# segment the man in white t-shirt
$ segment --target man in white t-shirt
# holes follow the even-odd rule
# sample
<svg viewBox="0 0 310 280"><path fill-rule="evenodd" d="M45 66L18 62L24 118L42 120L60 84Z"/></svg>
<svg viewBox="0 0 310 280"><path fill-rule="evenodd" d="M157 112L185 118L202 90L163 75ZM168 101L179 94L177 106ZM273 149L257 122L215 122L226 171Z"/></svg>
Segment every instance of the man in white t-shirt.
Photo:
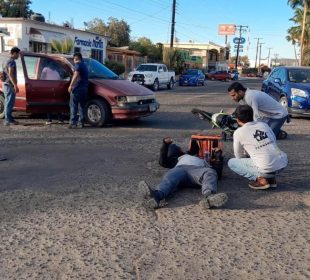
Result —
<svg viewBox="0 0 310 280"><path fill-rule="evenodd" d="M258 121L253 121L253 109L248 105L239 105L236 110L237 121L240 127L234 133L234 141L233 145L235 158L229 159L228 164L229 168L240 175L249 179L250 180L249 187L253 189L264 189L277 186L275 176L287 166L288 162L287 155L279 149L276 143L276 138L271 128L266 123Z"/></svg>
<svg viewBox="0 0 310 280"><path fill-rule="evenodd" d="M288 134L280 129L288 118L288 113L287 109L283 107L280 103L264 92L256 90L252 90L244 87L240 82L234 82L229 86L228 91L229 94L232 99L233 100L242 104L246 104L252 107L254 114L254 121L262 121L268 124L271 128L278 139L285 139Z"/></svg>

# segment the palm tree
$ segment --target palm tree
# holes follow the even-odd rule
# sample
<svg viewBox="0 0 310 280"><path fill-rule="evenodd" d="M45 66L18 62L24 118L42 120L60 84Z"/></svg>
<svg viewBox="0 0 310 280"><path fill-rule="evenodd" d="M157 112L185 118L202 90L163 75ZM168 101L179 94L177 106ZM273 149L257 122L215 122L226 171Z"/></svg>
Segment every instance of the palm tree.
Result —
<svg viewBox="0 0 310 280"><path fill-rule="evenodd" d="M293 9L295 9L299 7L303 8L303 17L301 25L302 28L299 42L300 42L301 55L300 58L300 66L303 62L304 50L304 41L306 29L307 21L307 17L310 5L310 0L288 0L287 4L288 3Z"/></svg>
<svg viewBox="0 0 310 280"><path fill-rule="evenodd" d="M53 49L56 53L65 54L70 54L72 52L73 46L74 45L73 40L69 38L65 38L65 39L60 41L56 40L52 40L51 44Z"/></svg>

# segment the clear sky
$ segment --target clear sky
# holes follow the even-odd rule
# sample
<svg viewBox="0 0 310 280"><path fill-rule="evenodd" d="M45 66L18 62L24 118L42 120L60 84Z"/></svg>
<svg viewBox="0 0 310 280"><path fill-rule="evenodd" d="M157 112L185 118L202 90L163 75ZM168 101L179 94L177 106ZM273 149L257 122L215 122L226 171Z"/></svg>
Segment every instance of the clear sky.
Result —
<svg viewBox="0 0 310 280"><path fill-rule="evenodd" d="M180 42L187 42L191 40L198 43L202 43L211 41L221 45L225 43L225 37L218 35L218 25L227 23L248 26L248 32L243 34L247 41L242 55L248 55L251 60L255 60L257 37L262 38L262 58L266 58L268 54L268 48L273 48L269 51L273 59L276 53L281 58L295 58L293 45L286 41L287 29L293 25L289 20L293 15L293 11L287 4L287 0L177 0L176 27L176 36ZM125 20L131 26L131 38L136 39L143 36L150 38L155 43L160 42L164 43L170 41L171 18L172 0L49 0L32 0L31 10L43 14L47 20L60 24L66 21L73 22L75 28L84 28L84 23L98 17L107 22L109 17ZM228 36L228 42L233 46L232 40L234 36Z"/></svg>

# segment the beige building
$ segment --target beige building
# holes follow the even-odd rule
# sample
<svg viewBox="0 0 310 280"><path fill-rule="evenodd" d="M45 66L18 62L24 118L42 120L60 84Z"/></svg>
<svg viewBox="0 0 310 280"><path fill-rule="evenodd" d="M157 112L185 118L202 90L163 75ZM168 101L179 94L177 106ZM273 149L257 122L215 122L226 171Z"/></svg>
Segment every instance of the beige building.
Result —
<svg viewBox="0 0 310 280"><path fill-rule="evenodd" d="M183 50L189 52L189 58L185 60L185 66L190 67L194 64L199 67L205 70L228 70L228 61L229 55L228 50L225 46L221 46L217 44L211 42L207 43L201 43L187 42L189 43L174 42L174 48ZM162 44L166 48L170 48L170 44Z"/></svg>

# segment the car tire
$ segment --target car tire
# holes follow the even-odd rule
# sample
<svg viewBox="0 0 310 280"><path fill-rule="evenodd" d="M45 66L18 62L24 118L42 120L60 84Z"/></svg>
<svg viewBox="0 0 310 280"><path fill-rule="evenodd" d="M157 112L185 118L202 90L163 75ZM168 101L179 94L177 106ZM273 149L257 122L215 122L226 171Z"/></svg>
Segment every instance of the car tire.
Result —
<svg viewBox="0 0 310 280"><path fill-rule="evenodd" d="M288 101L286 96L282 96L279 101L279 102L284 108L288 109Z"/></svg>
<svg viewBox="0 0 310 280"><path fill-rule="evenodd" d="M5 99L3 95L1 93L0 95L0 119L3 119L4 117L4 109Z"/></svg>
<svg viewBox="0 0 310 280"><path fill-rule="evenodd" d="M153 82L152 89L153 91L157 91L159 88L159 84L158 79L155 79L154 84Z"/></svg>
<svg viewBox="0 0 310 280"><path fill-rule="evenodd" d="M85 115L86 120L91 126L96 127L101 127L105 124L109 123L111 119L111 111L109 105L104 100L96 99L92 99L87 102L87 103L85 111L86 111L86 117Z"/></svg>
<svg viewBox="0 0 310 280"><path fill-rule="evenodd" d="M174 81L173 78L171 78L167 86L168 89L173 89L174 85Z"/></svg>

